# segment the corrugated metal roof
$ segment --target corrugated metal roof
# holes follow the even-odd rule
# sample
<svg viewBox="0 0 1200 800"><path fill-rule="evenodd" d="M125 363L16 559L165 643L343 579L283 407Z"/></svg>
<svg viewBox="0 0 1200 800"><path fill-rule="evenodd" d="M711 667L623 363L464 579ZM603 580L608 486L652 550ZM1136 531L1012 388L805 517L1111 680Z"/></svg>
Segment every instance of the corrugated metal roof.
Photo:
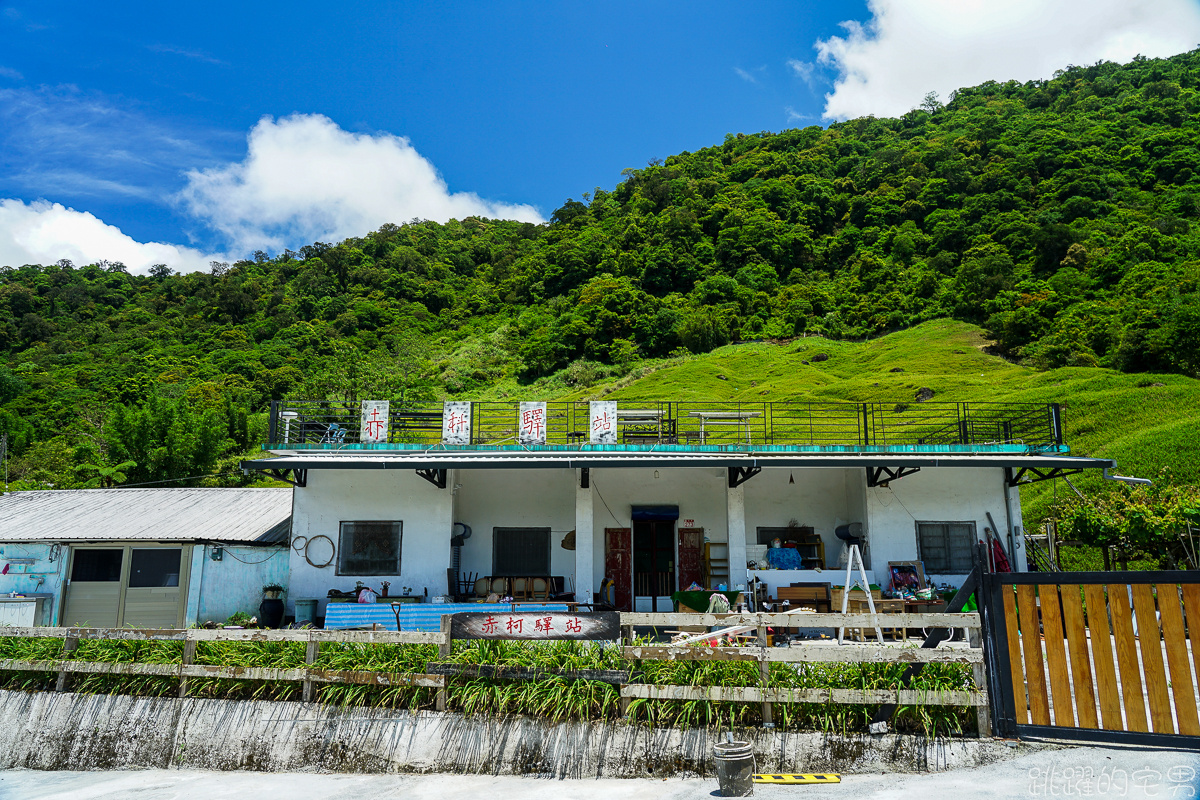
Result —
<svg viewBox="0 0 1200 800"><path fill-rule="evenodd" d="M20 491L0 495L0 542L31 540L76 541L119 540L249 542L264 544L286 542L291 524L292 490L285 488L116 488L83 490Z"/></svg>

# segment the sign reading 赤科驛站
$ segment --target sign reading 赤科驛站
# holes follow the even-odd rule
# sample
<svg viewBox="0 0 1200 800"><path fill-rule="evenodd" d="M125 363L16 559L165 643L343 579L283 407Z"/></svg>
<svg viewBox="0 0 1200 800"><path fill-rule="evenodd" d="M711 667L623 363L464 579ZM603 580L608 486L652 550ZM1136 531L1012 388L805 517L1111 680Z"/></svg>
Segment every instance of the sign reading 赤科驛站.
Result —
<svg viewBox="0 0 1200 800"><path fill-rule="evenodd" d="M451 639L519 639L542 640L554 639L607 640L619 638L620 616L618 612L596 612L570 613L549 611L545 612L530 612L456 613L451 616Z"/></svg>
<svg viewBox="0 0 1200 800"><path fill-rule="evenodd" d="M467 401L445 401L443 409L443 422L442 441L447 444L470 444L471 436L471 403Z"/></svg>
<svg viewBox="0 0 1200 800"><path fill-rule="evenodd" d="M389 401L385 400L362 400L361 406L360 443L378 443L387 442L388 437Z"/></svg>
<svg viewBox="0 0 1200 800"><path fill-rule="evenodd" d="M518 434L518 440L520 444L545 444L547 440L547 407L545 402L523 402L519 403Z"/></svg>
<svg viewBox="0 0 1200 800"><path fill-rule="evenodd" d="M589 441L594 444L615 444L617 440L617 405L616 401L590 401L589 406L590 417L589 436Z"/></svg>

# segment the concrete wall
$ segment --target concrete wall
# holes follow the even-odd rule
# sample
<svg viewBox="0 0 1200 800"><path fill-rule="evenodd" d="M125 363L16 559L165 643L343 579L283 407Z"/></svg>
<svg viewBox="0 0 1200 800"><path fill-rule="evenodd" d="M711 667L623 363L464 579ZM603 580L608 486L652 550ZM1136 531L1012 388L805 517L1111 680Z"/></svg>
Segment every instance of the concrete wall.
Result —
<svg viewBox="0 0 1200 800"><path fill-rule="evenodd" d="M69 561L69 551L66 546L56 547L49 544L21 542L0 542L0 569L9 564L8 574L0 575L0 595L15 592L21 594L52 594L54 598L48 598L44 604L42 624L57 625L61 602L63 582L66 576L66 566ZM32 564L10 564L10 558L33 558L38 560Z"/></svg>
<svg viewBox="0 0 1200 800"><path fill-rule="evenodd" d="M575 525L575 470L520 470L455 470L454 475L454 521L470 525L473 534L463 545L461 567L462 573L476 573L483 576L493 574L493 529L497 527L535 527L551 529L551 574L572 578L575 572L575 552L562 549L561 540Z"/></svg>
<svg viewBox="0 0 1200 800"><path fill-rule="evenodd" d="M402 586L411 586L418 595L426 588L431 597L446 594L446 571L450 565L450 541L453 518L451 487L439 489L410 470L315 470L309 470L306 488L296 488L294 493L292 543L297 544L321 535L327 536L337 546L341 521L402 521L401 574L392 576L340 576L336 574L337 559L323 569L310 565L304 556L304 546L291 548L286 613L294 613L295 600L302 598L319 599L318 615L323 615L328 589L352 590L358 580L377 589L383 580L391 582L390 593L400 595ZM315 543L309 551L315 563L323 563L328 556L327 544L321 541L322 550Z"/></svg>
<svg viewBox="0 0 1200 800"><path fill-rule="evenodd" d="M467 523L473 530L462 551L462 571L487 575L493 571L492 538L495 527L550 527L552 571L586 594L588 587L575 575L578 553L561 549L561 539L577 525L578 475L577 470L453 470L443 491L407 470L311 470L307 487L295 490L293 542L325 534L337 543L340 520L399 520L403 522L402 575L360 578L372 587L387 579L397 595L403 585L438 596L446 591L445 571L451 561L449 541L453 522ZM839 525L861 521L868 534L867 567L882 577L888 561L917 559L915 521L975 521L981 535L990 510L1006 541L1009 513L1019 526L1019 500L1013 495L1006 512L1002 469L930 468L880 487L867 488L865 470L856 468L767 469L743 484L746 542L755 543L758 527L783 527L792 519L814 528L826 544L826 569L836 569L842 546L833 531ZM660 469L593 469L590 475L592 538L591 583L596 588L604 576L604 528L631 527L632 505L678 505L680 521L692 520L710 542L728 542L730 493L725 468ZM306 562L302 551L289 555L288 606L291 611L297 598L324 598L329 588L352 589L359 577L335 575L335 565L317 569ZM963 576L929 576L956 584ZM746 582L736 564L733 585Z"/></svg>
<svg viewBox="0 0 1200 800"><path fill-rule="evenodd" d="M975 522L977 536L983 537L985 527L990 527L986 514L990 512L1007 547L1007 524L1003 469L967 468L939 468L924 470L892 482L888 487L867 488L867 526L871 556L877 575L884 577L888 561L912 560L917 558L916 522ZM946 581L954 585L960 584L965 575L926 575L932 581ZM1023 558L1017 568L1024 569Z"/></svg>
<svg viewBox="0 0 1200 800"><path fill-rule="evenodd" d="M862 493L866 473L860 469L833 469L805 468L801 469L767 469L744 484L746 501L746 532L748 544L757 543L757 527L784 527L794 518L802 526L813 527L824 543L827 569L836 566L842 544L835 534L836 527L851 522L864 522L866 514Z"/></svg>
<svg viewBox="0 0 1200 800"><path fill-rule="evenodd" d="M728 473L722 468L695 468L691 469L593 469L590 477L593 493L593 586L599 587L605 571L605 528L632 528L632 505L678 505L680 524L693 519L695 527L703 528L705 539L712 542L728 542L728 531L726 499ZM746 582L735 577L732 584Z"/></svg>
<svg viewBox="0 0 1200 800"><path fill-rule="evenodd" d="M198 601L193 617L189 612L189 622L200 624L208 620L222 622L238 610L256 616L262 597L262 586L274 584L289 587L289 550L287 546L261 547L224 545L221 561L212 561L213 544L194 548L193 555L199 557L199 563L193 567L191 588L199 584Z"/></svg>
<svg viewBox="0 0 1200 800"><path fill-rule="evenodd" d="M627 723L554 723L531 717L493 718L292 702L238 701L0 691L0 769L84 770L158 768L282 772L523 774L563 778L677 777L714 774L713 745L723 736L720 729L655 728ZM759 771L772 773L821 772L855 773L924 772L978 766L1029 752L1039 746L988 739L936 739L899 735L830 735L746 728L738 734L752 743Z"/></svg>

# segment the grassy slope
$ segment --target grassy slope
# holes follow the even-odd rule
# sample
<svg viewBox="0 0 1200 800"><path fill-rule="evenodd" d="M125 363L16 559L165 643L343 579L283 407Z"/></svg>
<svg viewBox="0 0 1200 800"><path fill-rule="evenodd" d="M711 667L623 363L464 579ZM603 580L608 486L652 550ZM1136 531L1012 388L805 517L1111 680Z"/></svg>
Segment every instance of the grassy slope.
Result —
<svg viewBox="0 0 1200 800"><path fill-rule="evenodd" d="M1067 441L1074 453L1116 458L1121 473L1153 478L1162 466L1170 466L1179 480L1200 483L1200 381L1176 375L1125 374L1098 368L1063 368L1042 373L984 353L985 340L976 326L939 319L864 344L809 338L785 344L750 344L726 346L706 355L669 363L635 380L594 386L571 396L579 398L605 395L613 399L732 400L752 401L825 400L911 402L918 388L932 387L938 401L1062 402ZM1045 482L1024 488L1022 496L1027 522L1041 518L1056 492L1071 491L1059 482ZM1098 473L1072 480L1082 491L1101 482ZM801 364L819 351L830 355L829 361Z"/></svg>

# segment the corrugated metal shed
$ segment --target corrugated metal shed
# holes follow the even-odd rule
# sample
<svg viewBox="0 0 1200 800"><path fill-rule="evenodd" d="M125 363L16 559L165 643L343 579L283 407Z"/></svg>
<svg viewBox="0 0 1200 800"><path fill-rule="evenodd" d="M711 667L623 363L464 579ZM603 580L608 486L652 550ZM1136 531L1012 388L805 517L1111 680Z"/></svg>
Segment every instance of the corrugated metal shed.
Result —
<svg viewBox="0 0 1200 800"><path fill-rule="evenodd" d="M0 495L0 542L37 540L70 541L144 540L151 541L206 541L266 544L286 542L291 528L292 490L285 488L116 488L110 489L31 491L13 492Z"/></svg>

